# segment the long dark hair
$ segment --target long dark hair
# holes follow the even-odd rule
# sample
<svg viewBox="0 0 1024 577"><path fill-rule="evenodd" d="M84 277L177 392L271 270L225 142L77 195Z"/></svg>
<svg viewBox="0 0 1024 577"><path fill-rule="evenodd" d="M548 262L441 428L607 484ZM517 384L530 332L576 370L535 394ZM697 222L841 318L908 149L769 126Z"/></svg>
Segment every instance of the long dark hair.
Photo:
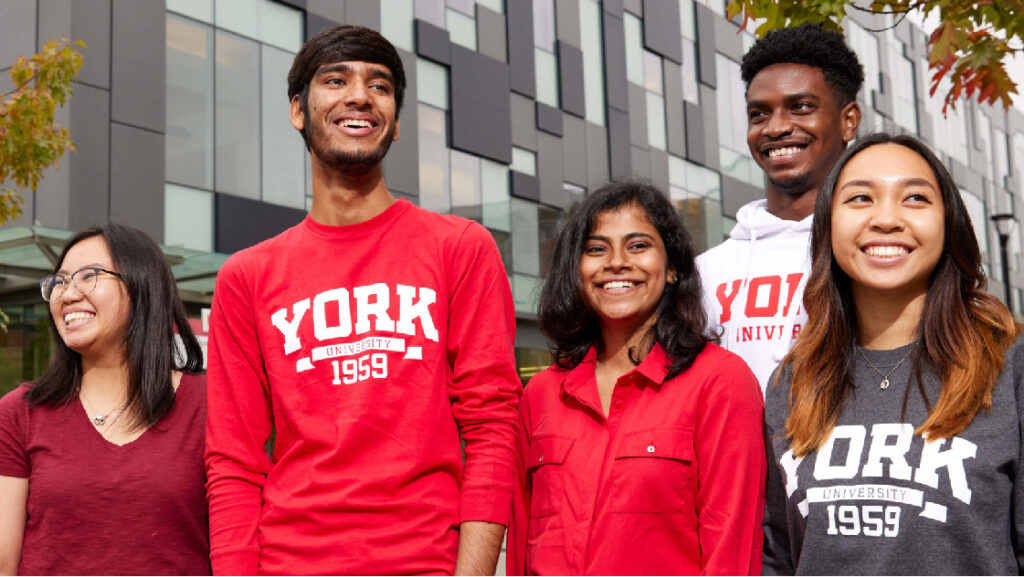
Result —
<svg viewBox="0 0 1024 577"><path fill-rule="evenodd" d="M947 438L964 430L980 410L991 408L991 391L1003 363L1005 353L1021 330L1004 304L985 291L986 284L979 247L968 214L953 178L928 146L913 136L878 133L860 138L836 163L817 199L811 237L812 269L803 300L809 319L784 363L791 363L793 374L786 434L797 457L819 448L828 438L853 387L858 328L849 277L837 264L831 244L833 194L840 174L850 159L871 146L894 143L914 151L926 161L937 179L945 214L943 252L931 276L917 333L917 345L913 363L918 389L928 407L929 417L915 432L934 438ZM921 375L925 361L939 370L943 382L938 401L933 408L925 393Z"/></svg>
<svg viewBox="0 0 1024 577"><path fill-rule="evenodd" d="M646 183L634 181L613 181L594 191L572 211L558 232L553 253L551 269L544 281L539 303L539 321L542 331L552 340L552 353L558 366L569 369L579 364L592 346L602 347L601 331L598 317L587 304L583 296L580 263L586 241L600 214L631 205L641 207L663 240L667 256L666 268L674 270L678 278L676 283L667 283L656 312L656 321L642 337L643 351L630 350L630 359L637 365L655 342L659 344L671 360L668 378L672 378L688 368L710 339L705 334L707 319L702 303L702 287L695 265L692 241L671 202L656 188Z"/></svg>
<svg viewBox="0 0 1024 577"><path fill-rule="evenodd" d="M79 242L96 236L103 237L117 271L123 280L129 299L128 321L124 338L129 382L126 409L132 427L149 427L157 422L172 409L175 397L171 373L175 369L190 373L201 373L203 364L202 350L190 326L169 265L159 246L146 233L129 226L113 224L88 229L74 235L65 245L54 271L58 270L69 250ZM48 368L29 390L27 398L30 405L60 406L73 402L80 392L82 376L81 356L66 345L58 332L54 319L50 314L49 325L54 351ZM175 339L175 328L184 346L184 358L180 360Z"/></svg>

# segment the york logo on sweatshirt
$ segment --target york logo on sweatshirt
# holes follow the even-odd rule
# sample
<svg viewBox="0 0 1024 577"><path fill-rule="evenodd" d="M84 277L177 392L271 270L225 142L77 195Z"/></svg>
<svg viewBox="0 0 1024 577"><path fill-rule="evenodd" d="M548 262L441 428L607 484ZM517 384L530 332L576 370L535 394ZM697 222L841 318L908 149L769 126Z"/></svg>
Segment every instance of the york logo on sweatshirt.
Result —
<svg viewBox="0 0 1024 577"><path fill-rule="evenodd" d="M825 529L828 535L857 535L892 537L898 535L901 519L905 512L945 524L948 507L941 502L949 497L970 505L972 495L965 465L978 454L976 444L957 436L928 442L914 434L914 426L904 423L878 423L868 428L862 425L847 425L835 427L828 440L816 453L794 459L792 449L784 453L779 462L786 476L785 491L790 499L799 488L799 470L809 468L815 486L805 488L805 499L796 505L804 517L809 516L811 504L822 508L826 518ZM920 447L916 464L907 460L913 445ZM901 485L887 484L890 480L904 481ZM851 483L834 484L830 481L855 481Z"/></svg>
<svg viewBox="0 0 1024 577"><path fill-rule="evenodd" d="M790 315L791 307L797 307L792 311L799 314L802 304L794 299L804 273L798 272L785 275L769 275L750 278L744 288L743 279L737 279L719 284L715 291L715 296L721 308L719 323L724 324L737 317L753 321L742 324L728 334L731 340L741 342L783 339L787 327L785 322L772 322L772 319L784 319ZM794 339L799 333L802 325L795 323L790 329Z"/></svg>
<svg viewBox="0 0 1024 577"><path fill-rule="evenodd" d="M351 288L341 287L330 289L277 310L271 315L271 322L283 336L284 355L290 355L301 351L304 355L296 359L296 373L313 369L316 363L328 362L333 372L333 384L352 384L373 378L386 378L388 373L388 353L402 353L404 359L422 360L422 346L408 346L405 337L419 336L437 343L439 334L429 308L436 302L436 293L433 289L399 284L391 287L384 282ZM300 331L302 327L311 328L315 343L304 343Z"/></svg>

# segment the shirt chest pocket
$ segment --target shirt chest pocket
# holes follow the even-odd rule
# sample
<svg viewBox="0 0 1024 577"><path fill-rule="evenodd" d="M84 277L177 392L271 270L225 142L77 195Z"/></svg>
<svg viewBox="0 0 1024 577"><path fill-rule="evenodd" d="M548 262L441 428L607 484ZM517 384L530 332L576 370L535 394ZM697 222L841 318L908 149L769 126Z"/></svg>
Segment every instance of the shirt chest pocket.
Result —
<svg viewBox="0 0 1024 577"><path fill-rule="evenodd" d="M612 511L616 513L674 513L695 511L696 467L692 431L681 429L654 429L627 435L618 448L612 470L610 493Z"/></svg>
<svg viewBox="0 0 1024 577"><path fill-rule="evenodd" d="M571 438L557 437L544 437L534 439L529 445L526 457L528 477L532 487L530 515L533 519L557 514L565 494L565 474L563 468L567 455L575 440Z"/></svg>

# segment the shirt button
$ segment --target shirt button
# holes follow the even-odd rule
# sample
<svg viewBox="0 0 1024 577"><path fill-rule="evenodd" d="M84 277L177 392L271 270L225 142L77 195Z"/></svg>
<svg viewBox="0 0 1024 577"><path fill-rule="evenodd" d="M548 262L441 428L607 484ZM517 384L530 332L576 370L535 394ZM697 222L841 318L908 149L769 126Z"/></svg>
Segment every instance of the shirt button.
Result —
<svg viewBox="0 0 1024 577"><path fill-rule="evenodd" d="M654 453L655 451L656 450L654 445L649 445L646 450L647 450L648 453Z"/></svg>
<svg viewBox="0 0 1024 577"><path fill-rule="evenodd" d="M540 456L538 460L539 464L541 462L543 462L544 458L543 456Z"/></svg>

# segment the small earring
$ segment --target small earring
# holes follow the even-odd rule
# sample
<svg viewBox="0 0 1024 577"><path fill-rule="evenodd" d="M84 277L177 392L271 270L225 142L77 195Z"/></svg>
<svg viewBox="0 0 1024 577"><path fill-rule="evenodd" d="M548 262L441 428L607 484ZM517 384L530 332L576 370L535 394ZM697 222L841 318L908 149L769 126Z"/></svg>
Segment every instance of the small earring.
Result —
<svg viewBox="0 0 1024 577"><path fill-rule="evenodd" d="M674 284L678 281L678 277L674 272L668 280L669 284Z"/></svg>

